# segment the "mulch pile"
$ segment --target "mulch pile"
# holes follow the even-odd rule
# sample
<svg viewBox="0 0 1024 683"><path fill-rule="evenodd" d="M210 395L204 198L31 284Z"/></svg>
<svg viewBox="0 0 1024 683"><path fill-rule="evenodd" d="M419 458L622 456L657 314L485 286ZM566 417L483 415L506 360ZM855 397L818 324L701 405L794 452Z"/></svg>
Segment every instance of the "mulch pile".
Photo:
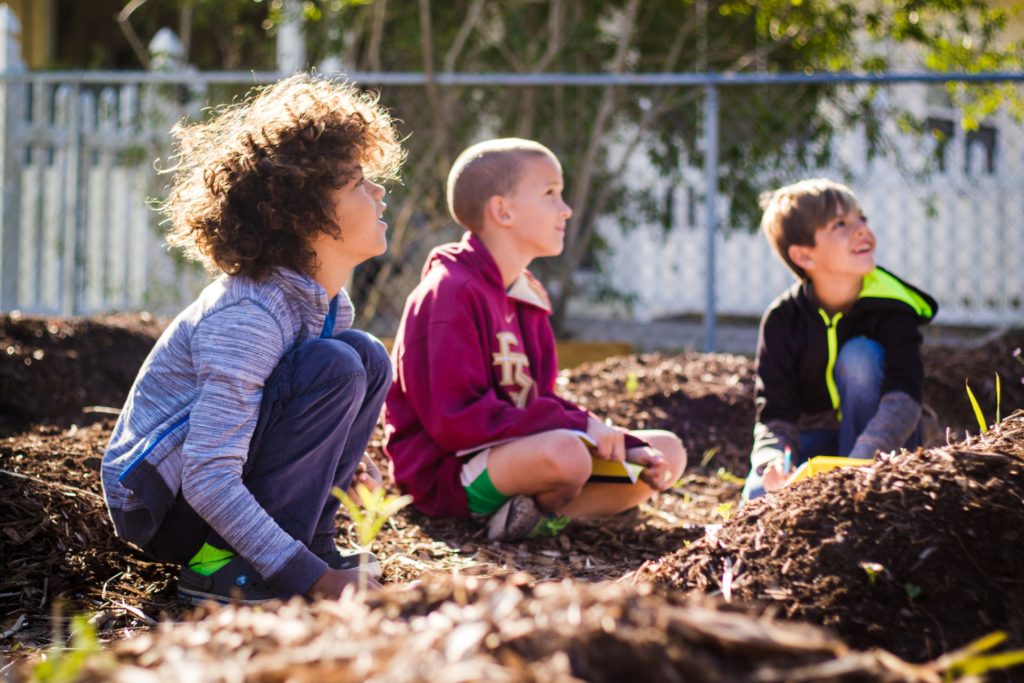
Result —
<svg viewBox="0 0 1024 683"><path fill-rule="evenodd" d="M166 322L134 316L72 321L0 318L0 653L18 657L47 646L52 636L51 617L56 605L64 615L88 610L103 642L121 639L162 619L181 619L184 612L175 598L175 569L158 565L113 537L102 501L98 467L114 422L108 415L81 412L86 406L121 406L138 370ZM527 570L539 582L571 578L580 583L623 579L686 546L703 547L704 526L744 518L754 507L736 517L753 424L752 365L745 357L688 353L672 357L653 355L614 358L561 374L558 391L625 427L670 429L681 436L690 454L690 470L678 486L642 507L639 521L616 526L600 522L572 524L560 537L512 545L487 542L480 528L461 520L432 520L407 507L386 525L371 547L382 561L387 582L404 582L452 570L481 579ZM968 376L988 415L995 413L983 384L992 366L1003 373L1003 413L1024 404L1024 396L1011 352L1024 338L1019 333L961 354L946 349L926 350L928 373L926 392L952 404L958 424L934 398L931 402L952 426L971 425L972 413L960 405L963 377ZM916 576L911 582L922 589L912 606L900 587L899 564L885 558L862 558L882 563L894 578L878 577L877 587L898 593L891 611L937 615L931 604L939 589ZM943 635L931 626L929 647L900 653L918 661L965 641L943 625ZM994 512L985 534L964 538L965 543L984 542L1019 520ZM985 551L955 554L933 553L953 563L977 562L1006 545L1001 542ZM342 543L355 536L343 512L338 519L338 537ZM379 430L372 439L369 451L383 465ZM760 599L761 588L744 595L741 580L735 589L736 598ZM1001 613L982 610L996 629ZM988 501L990 496L982 480L975 496ZM992 568L989 578L1001 587L1004 575ZM970 588L988 601L985 586ZM992 493L994 511L1003 499ZM950 600L952 606L964 601L963 594ZM788 610L786 616L814 619ZM879 623L899 624L894 616Z"/></svg>
<svg viewBox="0 0 1024 683"><path fill-rule="evenodd" d="M54 424L68 426L76 421L81 425L83 408L93 406L121 407L139 369L168 321L143 314L122 314L88 319L48 319L6 315L0 316L0 434L10 434L30 428L34 424Z"/></svg>
<svg viewBox="0 0 1024 683"><path fill-rule="evenodd" d="M1024 411L1019 411L985 435L937 449L881 458L869 467L834 470L749 503L719 531L642 568L635 578L685 590L693 589L741 602L771 601L788 617L828 626L854 648L882 647L909 661L924 661L1000 629L1009 633L1011 646L1024 647L1024 444Z"/></svg>
<svg viewBox="0 0 1024 683"><path fill-rule="evenodd" d="M270 610L230 607L218 609L199 621L166 626L118 645L114 653L96 653L85 663L80 680L143 683L183 683L309 681L363 681L428 682L468 680L562 682L585 680L597 683L627 681L718 683L724 681L908 681L940 682L939 665L914 667L885 652L853 652L838 639L812 626L784 623L700 604L652 595L650 588L605 584L594 586L569 582L537 583L527 574L514 574L502 580L433 576L414 588L321 602L310 608L298 601Z"/></svg>

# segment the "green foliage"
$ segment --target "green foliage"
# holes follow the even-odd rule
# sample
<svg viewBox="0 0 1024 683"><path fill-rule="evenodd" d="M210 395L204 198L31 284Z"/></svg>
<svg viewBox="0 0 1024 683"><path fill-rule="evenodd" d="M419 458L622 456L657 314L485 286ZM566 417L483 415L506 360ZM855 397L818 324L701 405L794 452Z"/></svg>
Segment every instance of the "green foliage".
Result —
<svg viewBox="0 0 1024 683"><path fill-rule="evenodd" d="M858 564L865 572L868 578L869 586L873 588L874 587L877 576L881 574L885 571L885 567L879 563L863 561Z"/></svg>
<svg viewBox="0 0 1024 683"><path fill-rule="evenodd" d="M943 672L944 681L952 681L964 676L981 676L989 671L1007 668L1024 663L1024 650L995 654L982 654L1007 640L1006 632L999 631L984 637L958 650L942 656L932 665L938 670Z"/></svg>
<svg viewBox="0 0 1024 683"><path fill-rule="evenodd" d="M392 516L405 506L412 502L412 496L408 495L398 496L387 496L384 487L380 486L371 492L364 484L356 484L356 493L362 503L363 509L345 492L337 487L332 487L332 494L339 498L347 510L355 525L360 545L367 548L376 537L384 523Z"/></svg>
<svg viewBox="0 0 1024 683"><path fill-rule="evenodd" d="M627 379L625 385L626 392L632 397L638 389L639 385L637 376L635 372L628 372Z"/></svg>
<svg viewBox="0 0 1024 683"><path fill-rule="evenodd" d="M967 392L978 424L982 433L987 433L988 429L985 419L978 403L969 385L969 379L965 383Z"/></svg>
<svg viewBox="0 0 1024 683"><path fill-rule="evenodd" d="M60 644L61 638L59 633L55 633L54 643L49 649L45 660L41 661L33 668L31 680L41 683L68 683L78 680L87 660L101 651L94 627L88 621L86 616L79 615L72 618L71 627L70 648Z"/></svg>
<svg viewBox="0 0 1024 683"><path fill-rule="evenodd" d="M703 455L701 461L700 466L703 468L707 466L713 458L717 451L717 447L713 447L706 450Z"/></svg>
<svg viewBox="0 0 1024 683"><path fill-rule="evenodd" d="M920 587L908 582L905 585L905 590L908 597L908 602L912 605L915 598L919 597L922 589Z"/></svg>

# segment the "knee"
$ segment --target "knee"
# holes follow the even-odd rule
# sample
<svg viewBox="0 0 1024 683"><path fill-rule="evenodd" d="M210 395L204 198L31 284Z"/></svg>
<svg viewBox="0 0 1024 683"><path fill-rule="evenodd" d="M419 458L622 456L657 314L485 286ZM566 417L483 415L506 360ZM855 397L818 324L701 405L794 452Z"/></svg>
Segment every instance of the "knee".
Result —
<svg viewBox="0 0 1024 683"><path fill-rule="evenodd" d="M365 368L369 369L384 364L390 365L390 358L386 348L376 337L364 331L358 330L347 330L335 336L336 340L343 342L354 349L360 357Z"/></svg>
<svg viewBox="0 0 1024 683"><path fill-rule="evenodd" d="M674 480L680 476L686 468L688 457L686 450L680 438L672 432L658 430L644 434L645 440L654 448L662 453Z"/></svg>
<svg viewBox="0 0 1024 683"><path fill-rule="evenodd" d="M571 488L581 488L589 477L591 470L591 458L588 450L580 438L568 430L554 430L544 445L542 456L548 479L555 486Z"/></svg>
<svg viewBox="0 0 1024 683"><path fill-rule="evenodd" d="M294 370L296 380L310 389L327 382L341 378L361 376L365 379L365 369L359 354L349 345L334 339L308 340L297 349Z"/></svg>
<svg viewBox="0 0 1024 683"><path fill-rule="evenodd" d="M883 375L885 353L883 348L878 342L862 337L849 340L841 349L836 363L836 375L849 387L853 389L869 389L878 385Z"/></svg>

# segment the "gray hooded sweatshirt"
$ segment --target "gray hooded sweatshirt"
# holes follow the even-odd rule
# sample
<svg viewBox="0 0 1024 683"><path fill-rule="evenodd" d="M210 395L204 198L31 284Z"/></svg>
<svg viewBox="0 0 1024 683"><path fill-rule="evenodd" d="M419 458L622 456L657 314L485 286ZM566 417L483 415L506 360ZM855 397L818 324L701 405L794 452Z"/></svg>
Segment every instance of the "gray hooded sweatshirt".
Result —
<svg viewBox="0 0 1024 683"><path fill-rule="evenodd" d="M143 365L115 427L102 463L102 481L107 504L117 535L142 547L151 540L180 491L193 509L244 558L251 562L270 587L283 597L303 593L324 571L327 565L300 542L285 532L263 509L244 485L241 477L261 405L264 384L283 356L307 340L318 338L324 330L330 302L324 289L307 275L278 268L267 279L257 282L244 277L224 275L207 287L165 330ZM334 331L350 328L354 311L345 290L340 291Z"/></svg>

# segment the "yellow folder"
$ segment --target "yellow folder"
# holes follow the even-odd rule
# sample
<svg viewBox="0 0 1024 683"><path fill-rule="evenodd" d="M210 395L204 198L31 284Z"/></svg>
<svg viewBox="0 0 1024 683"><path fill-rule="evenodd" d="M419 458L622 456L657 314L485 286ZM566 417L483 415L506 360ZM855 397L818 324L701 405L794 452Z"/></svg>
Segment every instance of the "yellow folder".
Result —
<svg viewBox="0 0 1024 683"><path fill-rule="evenodd" d="M817 456L811 458L794 472L787 481L786 486L821 473L842 467L852 467L867 466L875 461L871 459L863 459L828 456Z"/></svg>

